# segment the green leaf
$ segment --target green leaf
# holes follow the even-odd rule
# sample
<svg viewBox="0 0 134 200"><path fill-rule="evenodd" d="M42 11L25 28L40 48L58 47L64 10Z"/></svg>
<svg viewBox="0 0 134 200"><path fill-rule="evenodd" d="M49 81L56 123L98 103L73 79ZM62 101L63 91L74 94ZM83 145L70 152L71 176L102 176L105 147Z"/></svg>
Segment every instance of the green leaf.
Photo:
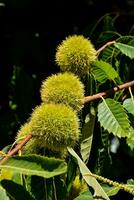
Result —
<svg viewBox="0 0 134 200"><path fill-rule="evenodd" d="M132 189L134 190L134 180L133 179L129 179L128 181L127 179L127 186L128 186ZM132 199L134 200L134 198Z"/></svg>
<svg viewBox="0 0 134 200"><path fill-rule="evenodd" d="M80 169L81 175L82 173L83 178L89 186L91 186L94 190L94 198L97 197L101 197L106 200L110 200L109 198L100 185L95 178L91 176L87 176L87 174L91 174L90 170L87 167L77 154L75 152L73 149L68 147L69 148L67 148L70 154L77 159L78 164Z"/></svg>
<svg viewBox="0 0 134 200"><path fill-rule="evenodd" d="M118 75L118 74L115 70L110 64L105 62L101 60L102 61L97 61L93 64L92 69L91 68L93 74L95 78L98 82L102 83L106 82L107 79L112 80L114 81L116 77L117 79Z"/></svg>
<svg viewBox="0 0 134 200"><path fill-rule="evenodd" d="M24 189L24 187L18 184L13 182L14 181L8 180L2 180L1 183L4 189L6 189L6 190L10 197L12 197L11 199L19 200L23 200L25 199L30 200L34 200L30 194Z"/></svg>
<svg viewBox="0 0 134 200"><path fill-rule="evenodd" d="M122 105L118 102L117 102L114 100L109 98L105 100L103 98L103 102L99 104L98 109L98 119L102 127L110 133L112 133L116 136L121 137L128 137L129 135L129 128L130 126L127 114L126 114L124 109Z"/></svg>
<svg viewBox="0 0 134 200"><path fill-rule="evenodd" d="M121 52L127 56L132 59L134 58L134 47L126 44L120 43L116 43L113 45L121 51Z"/></svg>
<svg viewBox="0 0 134 200"><path fill-rule="evenodd" d="M68 163L68 167L66 181L67 191L70 192L73 182L76 176L77 170L77 164L73 158L74 157L69 157Z"/></svg>
<svg viewBox="0 0 134 200"><path fill-rule="evenodd" d="M108 46L107 48L105 48L101 54L101 59L106 62L110 62L111 64L111 61L115 53L119 51L119 50L114 47L114 45L112 45Z"/></svg>
<svg viewBox="0 0 134 200"><path fill-rule="evenodd" d="M48 198L47 193L46 182L46 180L52 180L50 179L44 179L43 177L35 176L25 176L25 184L28 192L31 194L34 199L39 200L44 198L44 200L47 200L45 199L46 195ZM49 182L49 188L51 188L51 184Z"/></svg>
<svg viewBox="0 0 134 200"><path fill-rule="evenodd" d="M109 41L112 41L116 39L120 36L120 34L114 31L106 30L107 31L103 31L99 36L98 40L98 44L104 44Z"/></svg>
<svg viewBox="0 0 134 200"><path fill-rule="evenodd" d="M43 179L45 178L35 176L31 176L30 192L34 198L34 199L39 200L65 200L67 199L66 196L67 193L64 181L62 179L61 180L59 176L48 179Z"/></svg>
<svg viewBox="0 0 134 200"><path fill-rule="evenodd" d="M131 44L132 47L134 45L133 40L134 40L134 36L128 36L124 35L126 36L122 36L116 40L117 43L130 44Z"/></svg>
<svg viewBox="0 0 134 200"><path fill-rule="evenodd" d="M127 186L129 186L129 187L134 189L134 180L132 179L128 179L127 182Z"/></svg>
<svg viewBox="0 0 134 200"><path fill-rule="evenodd" d="M92 115L91 113L87 115L86 120L85 118L85 123L82 129L82 135L81 150L81 154L84 162L87 163L89 158L92 144L93 134L95 122L95 112L92 112Z"/></svg>
<svg viewBox="0 0 134 200"><path fill-rule="evenodd" d="M53 200L53 190L52 185L53 187L52 182L52 178L48 179L44 179L43 177L35 176L31 176L30 178L30 176L26 178L27 186L28 190L32 196L35 198L33 199L40 200Z"/></svg>
<svg viewBox="0 0 134 200"><path fill-rule="evenodd" d="M101 185L104 190L108 196L112 196L116 195L119 191L120 189L117 187L113 187L107 185L107 184L103 184Z"/></svg>
<svg viewBox="0 0 134 200"><path fill-rule="evenodd" d="M53 180L54 182L53 187L55 183L55 191L56 195L54 196L57 196L57 200L61 200L59 199L63 200L67 200L67 194L68 196L66 185L63 179L64 178L60 179L60 177L54 177Z"/></svg>
<svg viewBox="0 0 134 200"><path fill-rule="evenodd" d="M0 200L10 200L6 193L5 189L4 188L0 186Z"/></svg>
<svg viewBox="0 0 134 200"><path fill-rule="evenodd" d="M120 52L120 50L114 47L116 46L112 45L109 45L111 46L106 47L101 54L101 56L100 56L102 60L107 61L105 62L109 62L111 63L113 58L117 57ZM123 36L119 37L116 41L118 43L122 43L127 44L131 46L134 46L134 36Z"/></svg>
<svg viewBox="0 0 134 200"><path fill-rule="evenodd" d="M134 148L134 130L131 126L129 130L130 134L126 141L128 145L131 149L132 151Z"/></svg>
<svg viewBox="0 0 134 200"><path fill-rule="evenodd" d="M16 172L13 170L13 174L12 181L18 184L23 185L24 184L23 180L23 176L25 176L21 174Z"/></svg>
<svg viewBox="0 0 134 200"><path fill-rule="evenodd" d="M12 180L14 174L13 170L2 169L0 173L0 180L6 179L11 180Z"/></svg>
<svg viewBox="0 0 134 200"><path fill-rule="evenodd" d="M128 112L129 113L133 115L134 115L134 102L133 98L129 98L127 99L123 102L123 106Z"/></svg>
<svg viewBox="0 0 134 200"><path fill-rule="evenodd" d="M49 178L65 173L67 169L67 165L66 164L63 160L53 158L43 157L45 156L33 155L30 155L26 156L20 156L22 157L16 156L12 158L10 158L2 165L0 165L0 168L3 169L12 169L17 172L28 175L35 175L40 176L45 178Z"/></svg>
<svg viewBox="0 0 134 200"><path fill-rule="evenodd" d="M92 195L90 191L86 191L86 192L81 193L79 196L74 199L75 200L94 200Z"/></svg>
<svg viewBox="0 0 134 200"><path fill-rule="evenodd" d="M81 153L84 163L87 163L89 158L92 144L93 135L91 135L91 136L87 138L84 140L83 141L81 144Z"/></svg>

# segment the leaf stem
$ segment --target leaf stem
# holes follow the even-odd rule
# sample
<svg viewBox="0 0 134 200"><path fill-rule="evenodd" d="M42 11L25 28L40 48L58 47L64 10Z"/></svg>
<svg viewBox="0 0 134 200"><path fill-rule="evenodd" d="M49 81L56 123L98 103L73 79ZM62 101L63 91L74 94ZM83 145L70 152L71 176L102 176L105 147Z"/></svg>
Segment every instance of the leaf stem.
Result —
<svg viewBox="0 0 134 200"><path fill-rule="evenodd" d="M52 183L53 183L54 195L55 200L57 200L56 188L54 178L53 176Z"/></svg>
<svg viewBox="0 0 134 200"><path fill-rule="evenodd" d="M132 92L131 87L127 88L129 89L130 95L133 102L134 102L134 100Z"/></svg>

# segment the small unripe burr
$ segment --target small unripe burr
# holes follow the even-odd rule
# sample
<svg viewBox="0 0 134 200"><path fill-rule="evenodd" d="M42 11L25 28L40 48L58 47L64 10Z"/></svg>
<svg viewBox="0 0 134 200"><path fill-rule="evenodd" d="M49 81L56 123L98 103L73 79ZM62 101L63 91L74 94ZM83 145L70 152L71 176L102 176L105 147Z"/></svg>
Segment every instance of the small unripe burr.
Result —
<svg viewBox="0 0 134 200"><path fill-rule="evenodd" d="M64 41L63 39L62 43L57 47L56 56L56 62L60 67L61 71L66 72L64 71L69 71L74 73L81 77L89 73L91 64L92 63L96 60L96 51L93 45L90 40L89 40L82 35L75 35L67 37Z"/></svg>
<svg viewBox="0 0 134 200"><path fill-rule="evenodd" d="M56 75L53 75L49 77L44 81L43 82L41 88L41 98L44 103L62 103L73 108L76 112L78 112L82 109L83 105L84 93L84 86L77 76L71 73L67 73L67 72L65 73L60 73Z"/></svg>
<svg viewBox="0 0 134 200"><path fill-rule="evenodd" d="M45 147L51 150L58 151L64 150L67 146L74 147L77 142L79 138L79 124L78 119L75 112L69 107L66 106L62 104L43 104L37 107L36 107L31 116L31 129L33 136L33 137L37 138L40 147Z"/></svg>

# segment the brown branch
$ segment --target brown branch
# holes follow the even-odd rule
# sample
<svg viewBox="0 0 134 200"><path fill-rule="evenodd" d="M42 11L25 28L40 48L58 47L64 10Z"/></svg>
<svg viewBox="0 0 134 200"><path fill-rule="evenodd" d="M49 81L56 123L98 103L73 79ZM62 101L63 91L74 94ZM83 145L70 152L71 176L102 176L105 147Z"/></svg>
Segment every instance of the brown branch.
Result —
<svg viewBox="0 0 134 200"><path fill-rule="evenodd" d="M128 88L134 85L134 80L129 82L128 82L121 85L115 87L107 91L98 93L93 95L94 96L88 96L84 97L83 105L84 104L85 104L92 101L99 99L102 97L105 97L112 93L116 92L123 89Z"/></svg>
<svg viewBox="0 0 134 200"><path fill-rule="evenodd" d="M10 157L16 154L32 137L32 134L30 134L20 142L15 148L10 151L9 149L9 151L4 158L0 161L0 165L1 165L6 161L10 158L8 157Z"/></svg>
<svg viewBox="0 0 134 200"><path fill-rule="evenodd" d="M98 93L93 95L94 96L88 96L84 97L83 104L85 104L92 101L99 99L102 97L105 97L112 93L116 92L123 89L128 88L134 85L134 80L129 82L128 82L121 85L115 87L107 91ZM4 157L1 161L0 159L0 165L1 165L6 161L10 158L8 157L10 157L16 154L32 137L32 134L30 134L20 142L14 149L10 150L9 151Z"/></svg>
<svg viewBox="0 0 134 200"><path fill-rule="evenodd" d="M103 50L107 47L113 44L115 44L115 41L110 41L108 42L99 49L97 50L96 55L98 56L102 50Z"/></svg>

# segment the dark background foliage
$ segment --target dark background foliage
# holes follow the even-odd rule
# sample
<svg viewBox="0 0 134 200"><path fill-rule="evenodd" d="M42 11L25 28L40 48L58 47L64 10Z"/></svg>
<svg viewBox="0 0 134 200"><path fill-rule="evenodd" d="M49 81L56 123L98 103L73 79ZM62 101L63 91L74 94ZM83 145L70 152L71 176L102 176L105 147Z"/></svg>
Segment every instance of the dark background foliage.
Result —
<svg viewBox="0 0 134 200"><path fill-rule="evenodd" d="M3 0L0 7L0 85L0 149L13 142L17 131L21 124L25 122L30 115L34 107L40 103L40 94L39 92L41 81L51 74L59 71L58 67L55 63L55 53L57 45L68 35L77 34L82 34L91 39L97 49L103 44L96 40L97 35L90 35L91 29L100 18L107 13L117 16L115 25L117 30L123 35L127 35L133 25L134 13L134 4L133 0L79 0L67 0L45 1L37 0L39 1L29 0ZM115 171L111 172L111 179L116 175L122 182L123 179L131 177L132 173L131 162L133 161L131 157L127 157L125 151L121 149L119 152L119 157L114 158L116 161L113 167ZM121 168L124 172L120 171Z"/></svg>

